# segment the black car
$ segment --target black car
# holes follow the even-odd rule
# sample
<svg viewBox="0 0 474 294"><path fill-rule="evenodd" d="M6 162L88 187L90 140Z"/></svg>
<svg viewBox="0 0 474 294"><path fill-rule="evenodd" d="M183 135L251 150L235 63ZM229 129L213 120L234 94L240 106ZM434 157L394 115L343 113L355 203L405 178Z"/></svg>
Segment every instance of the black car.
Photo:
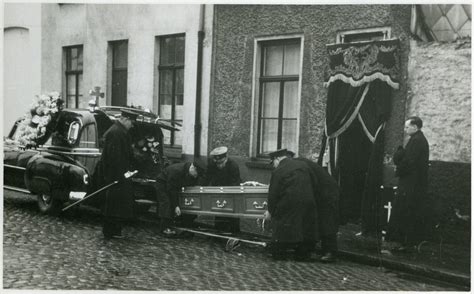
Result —
<svg viewBox="0 0 474 294"><path fill-rule="evenodd" d="M134 108L114 107L102 107L91 110L81 109L67 109L61 110L43 144L34 149L28 149L18 144L16 139L18 122L14 125L8 137L4 139L4 188L37 194L38 207L42 213L58 213L65 205L80 200L86 195L100 188L98 178L97 165L100 159L103 146L103 135L112 124L123 108L135 112L139 115L135 127L130 130L133 140L135 167L140 172L133 178L134 188L134 195L137 208L147 208L155 204L156 194L153 183L156 176L167 163L167 159L163 155L163 136L162 129L173 130L180 130L169 123L161 120L155 114ZM91 198L88 204L101 205L101 196Z"/></svg>

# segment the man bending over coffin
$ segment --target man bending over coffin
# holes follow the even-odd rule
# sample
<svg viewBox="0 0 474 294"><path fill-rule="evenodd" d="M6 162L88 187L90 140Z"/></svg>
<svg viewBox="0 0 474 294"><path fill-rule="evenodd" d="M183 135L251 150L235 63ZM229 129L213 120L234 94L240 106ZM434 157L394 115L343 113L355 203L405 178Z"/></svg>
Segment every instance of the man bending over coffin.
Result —
<svg viewBox="0 0 474 294"><path fill-rule="evenodd" d="M158 214L160 218L160 231L164 236L169 237L176 235L175 231L171 229L172 221L173 217L182 215L179 205L178 195L182 188L188 186L198 186L199 178L205 174L206 166L203 162L198 159L191 163L187 162L173 164L163 169L157 178L156 186L158 206Z"/></svg>
<svg viewBox="0 0 474 294"><path fill-rule="evenodd" d="M210 153L210 158L206 176L205 185L212 186L239 186L241 182L239 165L228 157L228 147L223 146L213 149ZM236 218L223 217L215 216L215 228L219 230L234 232L240 231L240 220Z"/></svg>
<svg viewBox="0 0 474 294"><path fill-rule="evenodd" d="M318 213L318 222L321 239L321 245L322 253L321 262L334 262L336 259L336 254L338 249L337 242L338 220L338 212L339 186L335 180L323 167L308 159L299 157L294 159L305 163L310 167L313 184L314 198L316 202ZM295 154L291 151L288 151L287 156L293 158Z"/></svg>
<svg viewBox="0 0 474 294"><path fill-rule="evenodd" d="M295 259L299 261L311 261L311 252L314 248L318 235L317 216L316 203L313 194L311 174L309 167L303 162L288 158L286 149L281 149L269 154L273 165L275 169L272 173L270 181L268 196L268 209L263 216L266 221L271 220L273 229L272 238L272 257L278 260L287 258L289 249L295 249Z"/></svg>

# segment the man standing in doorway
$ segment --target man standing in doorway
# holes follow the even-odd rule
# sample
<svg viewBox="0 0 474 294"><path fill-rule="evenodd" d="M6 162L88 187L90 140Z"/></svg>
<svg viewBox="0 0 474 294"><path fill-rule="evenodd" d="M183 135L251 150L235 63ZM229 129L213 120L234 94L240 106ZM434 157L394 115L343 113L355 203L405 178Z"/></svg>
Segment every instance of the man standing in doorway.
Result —
<svg viewBox="0 0 474 294"><path fill-rule="evenodd" d="M125 181L124 174L131 169L133 156L132 141L129 131L132 127L138 115L132 111L122 110L119 119L108 129L104 135L105 141L101 159L102 169L104 173L105 183L108 184L119 180L119 184L112 186L106 193L106 199L104 209L104 214L103 235L107 238L121 238L123 223L133 217L133 192L131 182Z"/></svg>
<svg viewBox="0 0 474 294"><path fill-rule="evenodd" d="M401 145L394 155L393 160L396 166L396 174L399 178L398 191L388 229L388 240L401 243L397 250L403 250L420 242L422 237L425 211L423 203L426 201L426 194L428 182L429 148L428 142L421 130L423 123L419 117L413 116L407 119L405 123L405 132L410 137L404 149Z"/></svg>

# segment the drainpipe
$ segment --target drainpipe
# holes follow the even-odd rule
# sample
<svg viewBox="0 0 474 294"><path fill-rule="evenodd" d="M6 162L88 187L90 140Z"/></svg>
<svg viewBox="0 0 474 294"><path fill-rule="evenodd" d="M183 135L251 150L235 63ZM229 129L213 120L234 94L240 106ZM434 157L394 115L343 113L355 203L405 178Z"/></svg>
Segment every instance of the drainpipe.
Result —
<svg viewBox="0 0 474 294"><path fill-rule="evenodd" d="M197 66L196 94L195 118L194 131L194 156L199 158L200 154L201 132L202 127L201 120L201 108L202 76L202 64L204 32L204 28L205 4L200 4L200 15L198 37L198 43Z"/></svg>

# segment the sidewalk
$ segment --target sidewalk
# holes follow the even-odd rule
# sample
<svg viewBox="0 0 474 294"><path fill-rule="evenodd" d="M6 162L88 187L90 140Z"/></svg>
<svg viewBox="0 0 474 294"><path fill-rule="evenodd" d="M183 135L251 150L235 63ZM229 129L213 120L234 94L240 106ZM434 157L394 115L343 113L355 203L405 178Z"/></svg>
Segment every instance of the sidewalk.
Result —
<svg viewBox="0 0 474 294"><path fill-rule="evenodd" d="M355 261L401 271L455 284L464 286L470 289L470 248L463 246L457 246L452 244L427 242L422 244L418 249L414 248L406 252L391 252L380 247L381 244L373 237L367 237L355 236L360 229L358 225L351 224L340 227L338 238L339 244L339 254L340 258L346 258Z"/></svg>

